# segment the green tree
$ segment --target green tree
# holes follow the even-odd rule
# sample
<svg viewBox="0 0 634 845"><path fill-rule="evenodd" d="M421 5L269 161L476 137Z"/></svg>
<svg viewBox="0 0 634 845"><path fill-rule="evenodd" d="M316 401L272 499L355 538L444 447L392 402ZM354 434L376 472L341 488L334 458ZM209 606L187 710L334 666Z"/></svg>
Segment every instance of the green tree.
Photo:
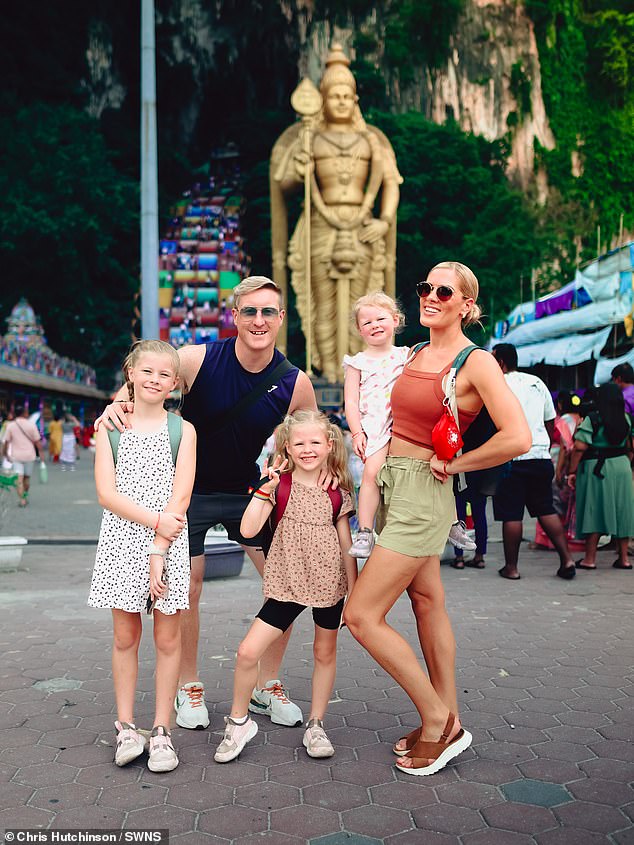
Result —
<svg viewBox="0 0 634 845"><path fill-rule="evenodd" d="M479 278L482 304L487 316L485 325L489 331L494 321L504 316L520 299L519 281L522 276L528 280L532 269L542 262L549 242L538 223L538 216L524 196L509 185L504 173L504 154L501 146L464 133L454 124L439 126L412 112L402 115L372 114L371 121L381 127L392 141L403 179L398 217L397 294L407 309L408 325L405 336L410 341L419 335L418 304L413 287L435 263L445 260L459 260L470 266Z"/></svg>
<svg viewBox="0 0 634 845"><path fill-rule="evenodd" d="M112 372L130 339L134 295L138 287L137 264L138 242L138 187L134 181L117 170L102 138L97 122L73 107L34 104L0 119L3 165L0 169L0 244L5 282L0 293L0 312L6 317L20 294L27 297L42 319L49 343L57 352L95 366L102 378Z"/></svg>

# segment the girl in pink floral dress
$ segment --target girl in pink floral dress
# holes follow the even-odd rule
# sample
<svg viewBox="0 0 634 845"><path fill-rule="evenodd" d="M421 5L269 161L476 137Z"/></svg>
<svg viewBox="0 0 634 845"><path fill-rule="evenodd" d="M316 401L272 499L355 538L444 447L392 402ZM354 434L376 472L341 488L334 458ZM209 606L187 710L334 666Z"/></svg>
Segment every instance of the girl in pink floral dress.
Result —
<svg viewBox="0 0 634 845"><path fill-rule="evenodd" d="M357 576L356 561L347 553L351 540L348 518L354 512L343 435L323 414L315 411L295 411L275 431L275 455L270 467L265 466L263 480L243 514L240 530L244 537L254 537L271 515L276 526L265 565L263 587L265 602L238 649L234 680L233 702L230 716L226 717L225 734L213 757L218 763L234 760L257 732L259 726L248 715L249 702L257 677L258 661L271 644L279 639L303 610L311 606L315 628L311 711L302 742L310 757L332 757L334 749L324 730L323 721L335 680L336 668L336 644L345 598L351 591ZM339 478L339 490L325 492L318 482L323 470Z"/></svg>

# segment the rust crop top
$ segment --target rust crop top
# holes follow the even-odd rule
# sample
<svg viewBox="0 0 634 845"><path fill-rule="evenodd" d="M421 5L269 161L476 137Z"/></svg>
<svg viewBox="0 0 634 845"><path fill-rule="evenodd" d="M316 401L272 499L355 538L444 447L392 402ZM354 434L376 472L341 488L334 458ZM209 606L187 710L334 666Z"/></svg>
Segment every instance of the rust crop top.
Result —
<svg viewBox="0 0 634 845"><path fill-rule="evenodd" d="M434 373L417 371L406 365L402 373L396 381L391 396L391 402L393 418L392 436L424 448L432 449L431 431L442 416L444 394L442 383L445 376L451 368L451 362L440 373ZM464 433L480 411L468 412L458 410L460 432Z"/></svg>

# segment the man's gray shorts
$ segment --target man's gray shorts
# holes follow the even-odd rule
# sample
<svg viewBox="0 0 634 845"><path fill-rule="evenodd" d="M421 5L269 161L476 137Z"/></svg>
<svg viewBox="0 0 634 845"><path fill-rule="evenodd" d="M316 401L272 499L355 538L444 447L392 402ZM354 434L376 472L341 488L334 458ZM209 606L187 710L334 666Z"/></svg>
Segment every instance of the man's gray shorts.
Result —
<svg viewBox="0 0 634 845"><path fill-rule="evenodd" d="M204 541L207 531L212 527L218 524L222 524L226 530L229 539L250 547L262 547L266 542L268 534L265 526L257 536L250 538L244 538L240 532L240 523L244 512L251 498L249 494L237 494L221 493L201 494L193 493L187 513L190 555L192 557L204 554Z"/></svg>

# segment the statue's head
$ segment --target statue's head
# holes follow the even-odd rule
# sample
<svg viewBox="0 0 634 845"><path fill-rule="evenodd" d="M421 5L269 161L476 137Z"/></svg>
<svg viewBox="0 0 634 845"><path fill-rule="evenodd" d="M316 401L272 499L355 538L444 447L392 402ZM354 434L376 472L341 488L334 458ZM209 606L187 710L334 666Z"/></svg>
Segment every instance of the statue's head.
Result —
<svg viewBox="0 0 634 845"><path fill-rule="evenodd" d="M344 53L341 44L334 43L325 61L326 69L323 75L320 85L320 90L325 99L327 97L329 89L337 85L345 85L351 89L354 97L356 97L356 81L351 71L349 70L350 62Z"/></svg>
<svg viewBox="0 0 634 845"><path fill-rule="evenodd" d="M326 60L326 68L320 84L320 89L323 99L323 115L328 123L353 124L357 129L364 125L358 105L358 99L355 79L349 68L350 62L344 53L341 44L334 43Z"/></svg>

